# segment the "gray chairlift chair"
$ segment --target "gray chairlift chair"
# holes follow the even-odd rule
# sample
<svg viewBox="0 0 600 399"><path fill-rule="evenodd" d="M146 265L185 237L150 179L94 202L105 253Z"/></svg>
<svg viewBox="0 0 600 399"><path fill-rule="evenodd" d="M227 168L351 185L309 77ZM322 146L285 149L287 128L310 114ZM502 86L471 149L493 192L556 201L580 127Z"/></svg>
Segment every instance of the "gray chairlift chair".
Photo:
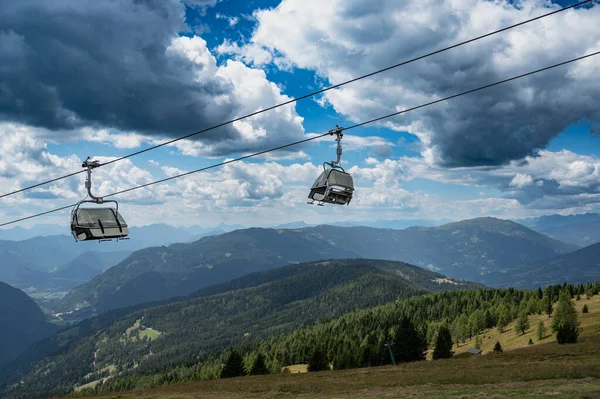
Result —
<svg viewBox="0 0 600 399"><path fill-rule="evenodd" d="M327 162L323 164L324 170L316 180L311 188L308 198L312 200L307 203L312 204L316 201L318 205L322 206L326 203L342 205L348 205L352 198L354 190L353 178L339 165L341 160L342 151L341 142L343 135L343 128L337 127L329 132L331 135L336 134L337 150L337 161Z"/></svg>
<svg viewBox="0 0 600 399"><path fill-rule="evenodd" d="M85 184L90 200L85 200L81 201L76 205L71 213L71 231L76 241L89 241L94 240L105 241L126 239L129 233L127 224L118 211L118 202L113 200L106 201L101 197L94 196L91 192L91 170L101 165L96 161L90 161L89 158L81 166L87 169L87 176ZM103 204L109 202L115 203L115 207L100 207L96 208L88 207L82 208L81 205L85 203Z"/></svg>

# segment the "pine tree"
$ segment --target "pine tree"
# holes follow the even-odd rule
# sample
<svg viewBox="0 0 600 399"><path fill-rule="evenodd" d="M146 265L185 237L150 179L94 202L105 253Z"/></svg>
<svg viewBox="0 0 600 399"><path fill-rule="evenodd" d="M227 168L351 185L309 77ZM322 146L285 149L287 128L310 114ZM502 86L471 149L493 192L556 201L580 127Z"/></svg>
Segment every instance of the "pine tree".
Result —
<svg viewBox="0 0 600 399"><path fill-rule="evenodd" d="M516 321L515 326L515 331L518 333L526 334L524 333L530 328L528 315L526 311L522 311Z"/></svg>
<svg viewBox="0 0 600 399"><path fill-rule="evenodd" d="M268 374L268 370L265 363L265 358L263 354L262 353L258 353L255 357L249 370L248 374L251 375L259 375Z"/></svg>
<svg viewBox="0 0 600 399"><path fill-rule="evenodd" d="M548 296L544 296L543 302L545 311L548 317L551 317L553 312L553 304L552 299Z"/></svg>
<svg viewBox="0 0 600 399"><path fill-rule="evenodd" d="M502 333L504 332L504 328L507 326L510 321L510 317L508 313L508 309L504 305L500 305L497 309L497 320L496 325L499 332Z"/></svg>
<svg viewBox="0 0 600 399"><path fill-rule="evenodd" d="M275 358L271 364L270 370L270 374L279 374L282 372L282 368L278 360L276 359Z"/></svg>
<svg viewBox="0 0 600 399"><path fill-rule="evenodd" d="M530 338L528 342L528 345L533 345L534 344L532 339Z"/></svg>
<svg viewBox="0 0 600 399"><path fill-rule="evenodd" d="M574 306L567 292L561 292L558 303L554 312L552 324L552 331L557 333L557 342L560 344L577 342L578 334L579 336L579 323L577 319L577 314Z"/></svg>
<svg viewBox="0 0 600 399"><path fill-rule="evenodd" d="M546 332L546 330L544 322L540 320L538 324L537 331L537 337L538 341L543 340L545 336Z"/></svg>
<svg viewBox="0 0 600 399"><path fill-rule="evenodd" d="M448 358L452 357L453 353L452 348L453 344L451 335L449 330L446 326L442 326L438 331L436 339L435 346L433 353L433 360L444 358Z"/></svg>
<svg viewBox="0 0 600 399"><path fill-rule="evenodd" d="M473 312L470 317L470 322L473 329L472 333L475 335L479 334L480 332L486 328L486 321L485 314L482 310L478 309Z"/></svg>
<svg viewBox="0 0 600 399"><path fill-rule="evenodd" d="M224 367L223 368L220 375L220 378L227 378L236 377L244 375L243 358L236 350L232 350L229 355Z"/></svg>
<svg viewBox="0 0 600 399"><path fill-rule="evenodd" d="M354 366L353 357L350 350L346 347L337 352L334 357L333 362L333 369L338 370L351 368Z"/></svg>
<svg viewBox="0 0 600 399"><path fill-rule="evenodd" d="M496 323L496 322L492 314L489 309L486 309L485 313L484 314L486 326L486 328L490 329L493 328Z"/></svg>
<svg viewBox="0 0 600 399"><path fill-rule="evenodd" d="M537 314L541 307L540 305L541 303L537 298L536 296L532 296L529 300L527 304L527 312L530 314Z"/></svg>
<svg viewBox="0 0 600 399"><path fill-rule="evenodd" d="M493 349L494 352L503 352L503 350L499 341L498 340L495 344L495 345Z"/></svg>
<svg viewBox="0 0 600 399"><path fill-rule="evenodd" d="M394 339L395 344L394 349L395 357L398 362L405 362L425 360L427 348L428 346L425 338L415 327L409 318L403 318L400 323L400 325L396 332Z"/></svg>
<svg viewBox="0 0 600 399"><path fill-rule="evenodd" d="M587 304L585 304L582 309L582 313L589 313L589 309Z"/></svg>
<svg viewBox="0 0 600 399"><path fill-rule="evenodd" d="M457 341L461 341L464 342L469 334L468 329L468 317L463 313L457 318L456 325L456 332L457 338L456 336Z"/></svg>
<svg viewBox="0 0 600 399"><path fill-rule="evenodd" d="M481 349L482 344L482 340L481 336L477 335L475 341L475 348L480 349Z"/></svg>
<svg viewBox="0 0 600 399"><path fill-rule="evenodd" d="M315 349L312 353L308 365L308 371L311 372L330 370L329 361L327 355L324 350L319 349Z"/></svg>

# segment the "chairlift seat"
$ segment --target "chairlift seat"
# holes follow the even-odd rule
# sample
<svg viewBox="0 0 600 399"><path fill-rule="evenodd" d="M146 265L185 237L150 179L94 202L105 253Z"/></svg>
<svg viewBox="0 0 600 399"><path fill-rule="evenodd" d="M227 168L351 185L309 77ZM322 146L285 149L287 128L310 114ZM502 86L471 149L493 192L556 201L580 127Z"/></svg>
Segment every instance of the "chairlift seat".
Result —
<svg viewBox="0 0 600 399"><path fill-rule="evenodd" d="M333 168L329 169L325 169L317 179L313 185L309 194L309 198L318 202L342 205L348 205L351 201L354 189L353 180L352 176L341 169Z"/></svg>
<svg viewBox="0 0 600 399"><path fill-rule="evenodd" d="M71 227L72 233L76 241L99 240L124 238L128 236L128 226L122 217L116 209L110 207L98 208L81 208L77 207L72 213Z"/></svg>

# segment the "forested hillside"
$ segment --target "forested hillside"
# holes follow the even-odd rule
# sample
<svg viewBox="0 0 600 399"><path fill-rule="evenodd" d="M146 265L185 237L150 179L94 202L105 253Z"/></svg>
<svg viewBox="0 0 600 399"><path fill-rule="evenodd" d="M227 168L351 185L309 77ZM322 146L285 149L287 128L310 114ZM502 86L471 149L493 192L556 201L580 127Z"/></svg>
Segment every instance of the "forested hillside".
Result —
<svg viewBox="0 0 600 399"><path fill-rule="evenodd" d="M134 253L127 259L91 281L72 290L57 306L57 311L66 312L83 308L91 309L91 313L100 313L107 310L191 293L200 288L230 280L252 272L266 270L292 263L332 258L370 258L402 261L433 270L454 278L481 281L487 274L502 272L517 265L546 260L577 248L552 239L513 222L491 218L479 218L437 227L422 227L399 230L378 229L363 227L345 227L323 226L292 230L258 229L239 230L218 236L204 238L191 244L175 244L168 247L150 248Z"/></svg>
<svg viewBox="0 0 600 399"><path fill-rule="evenodd" d="M359 259L323 261L289 266L264 272L251 274L231 282L204 289L194 294L193 298L138 311L104 324L101 317L96 329L89 329L90 320L59 334L36 347L12 364L0 371L0 387L4 387L10 397L54 395L67 393L74 387L133 370L137 373L150 373L180 364L185 365L207 356L210 352L227 346L248 344L267 337L287 332L299 327L339 316L350 311L379 305L399 298L422 294L433 291L477 288L476 284L449 280L439 274L404 263ZM15 381L24 382L10 389Z"/></svg>
<svg viewBox="0 0 600 399"><path fill-rule="evenodd" d="M486 329L495 328L502 329L520 315L541 314L552 314L554 305L562 291L572 296L581 295L593 296L598 294L600 286L596 283L576 286L564 284L530 291L510 289L479 289L475 291L457 291L432 294L404 299L374 308L356 311L330 321L325 321L255 343L235 348L242 356L245 369L242 373L251 372L256 359L260 356L264 361L266 373L280 373L283 367L300 363L312 363L315 353L319 353L338 370L343 369L386 365L392 362L385 343L394 342L393 351L397 361L421 360L425 358L425 350L431 348L435 337L442 326L449 327L454 342L460 342L476 336ZM222 377L222 366L231 360L231 349L211 354L203 361L190 361L189 365L166 369L150 374L134 373L109 379L93 387L92 391L101 392L146 388Z"/></svg>
<svg viewBox="0 0 600 399"><path fill-rule="evenodd" d="M33 300L20 290L12 287L7 284L0 282L0 365L12 360L27 348L31 344L56 332L59 328L46 321L46 316Z"/></svg>

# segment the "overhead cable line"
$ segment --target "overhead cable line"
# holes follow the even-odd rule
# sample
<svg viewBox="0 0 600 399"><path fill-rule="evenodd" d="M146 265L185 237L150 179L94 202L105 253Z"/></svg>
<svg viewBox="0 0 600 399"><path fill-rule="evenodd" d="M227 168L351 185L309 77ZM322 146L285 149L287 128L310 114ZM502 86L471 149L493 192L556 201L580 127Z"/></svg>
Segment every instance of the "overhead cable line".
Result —
<svg viewBox="0 0 600 399"><path fill-rule="evenodd" d="M341 129L345 131L376 122L439 103L509 82L555 68L594 56L599 55L600 51L598 51L549 66L525 73L472 89L416 106L375 118ZM268 153L297 145L322 138L333 133L329 132L321 134L298 141L272 148L248 155L233 159L194 170L134 187L103 196L105 197L111 197L175 179L222 166L251 158ZM76 204L70 205L33 215L0 224L1 227L63 210L74 207Z"/></svg>
<svg viewBox="0 0 600 399"><path fill-rule="evenodd" d="M574 8L593 2L595 0L585 0L575 4L502 28L455 44L447 47L430 52L425 54L375 71L307 94L289 100L239 117L201 130L193 133L170 140L164 142L100 164L100 166L108 165L165 146L172 144L178 141L202 134L215 129L229 125L234 123L275 109L280 107L294 103L361 80L423 59L497 34L559 13ZM83 173L85 171L78 171L43 182L42 182L0 195L0 199L70 177Z"/></svg>

